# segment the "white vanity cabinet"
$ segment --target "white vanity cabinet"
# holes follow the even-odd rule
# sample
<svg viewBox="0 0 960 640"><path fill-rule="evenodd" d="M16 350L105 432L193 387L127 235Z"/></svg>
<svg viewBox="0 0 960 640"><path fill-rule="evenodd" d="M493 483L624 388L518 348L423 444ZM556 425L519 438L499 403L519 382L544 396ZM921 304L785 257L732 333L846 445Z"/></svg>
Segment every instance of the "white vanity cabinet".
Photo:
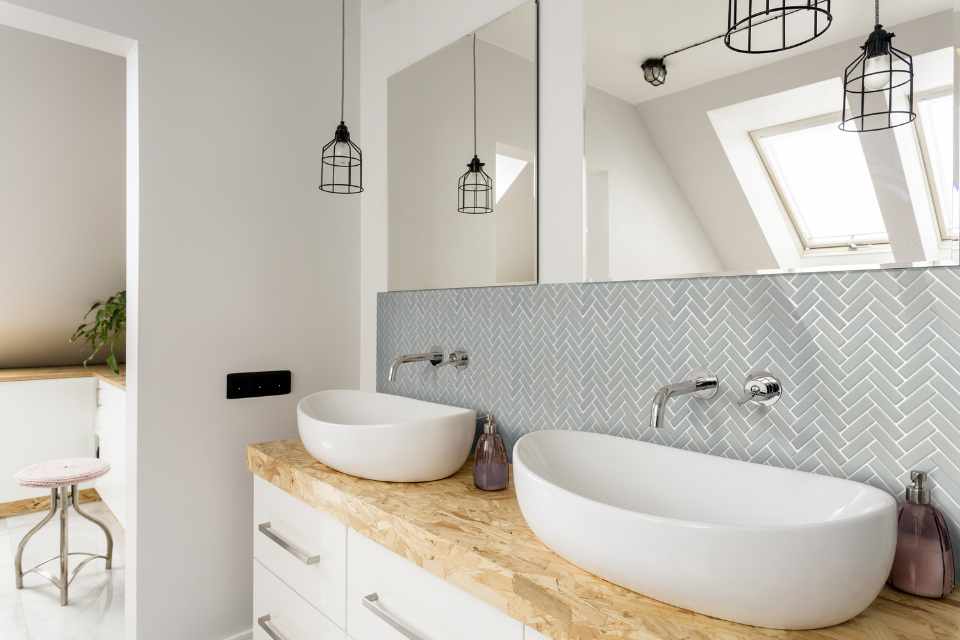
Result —
<svg viewBox="0 0 960 640"><path fill-rule="evenodd" d="M278 577L312 606L341 628L346 628L346 527L329 515L313 508L260 478L255 476L254 497L254 558ZM271 612L255 610L254 614L259 617Z"/></svg>
<svg viewBox="0 0 960 640"><path fill-rule="evenodd" d="M350 529L348 536L348 631L355 640L403 640L407 638L421 638L425 640L478 640L523 638L523 625L494 608L424 570L413 563Z"/></svg>
<svg viewBox="0 0 960 640"><path fill-rule="evenodd" d="M13 381L0 383L0 495L0 503L48 496L49 490L21 487L12 476L20 469L30 464L59 458L92 456L94 451L95 382L93 378L73 378Z"/></svg>
<svg viewBox="0 0 960 640"><path fill-rule="evenodd" d="M99 457L111 465L110 472L98 479L95 485L100 497L120 523L125 528L126 522L126 389L96 378L96 409L94 423L94 430L97 436L99 447Z"/></svg>
<svg viewBox="0 0 960 640"><path fill-rule="evenodd" d="M329 515L310 506L255 475L254 479L253 638L257 640L346 640L547 640L516 620L347 527Z"/></svg>
<svg viewBox="0 0 960 640"><path fill-rule="evenodd" d="M348 640L345 632L294 591L278 577L257 560L253 561L254 605L253 640Z"/></svg>

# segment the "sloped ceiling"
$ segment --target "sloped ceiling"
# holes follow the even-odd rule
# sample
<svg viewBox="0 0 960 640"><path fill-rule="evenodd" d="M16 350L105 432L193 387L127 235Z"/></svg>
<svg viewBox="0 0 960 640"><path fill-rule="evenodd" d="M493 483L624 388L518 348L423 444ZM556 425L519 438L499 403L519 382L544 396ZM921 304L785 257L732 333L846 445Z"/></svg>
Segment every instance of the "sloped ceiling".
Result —
<svg viewBox="0 0 960 640"><path fill-rule="evenodd" d="M10 28L0 26L0 84L3 88L0 112L0 217L0 368L79 364L85 354L85 346L68 344L68 338L92 302L106 297L124 287L125 217L125 61L118 57Z"/></svg>

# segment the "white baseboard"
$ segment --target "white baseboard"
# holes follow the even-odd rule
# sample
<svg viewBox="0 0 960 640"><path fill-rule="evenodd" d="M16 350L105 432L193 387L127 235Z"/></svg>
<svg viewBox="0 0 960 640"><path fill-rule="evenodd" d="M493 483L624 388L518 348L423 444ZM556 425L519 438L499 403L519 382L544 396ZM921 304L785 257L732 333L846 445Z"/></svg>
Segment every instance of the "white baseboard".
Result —
<svg viewBox="0 0 960 640"><path fill-rule="evenodd" d="M253 636L253 631L250 629L228 637L223 640L252 640Z"/></svg>

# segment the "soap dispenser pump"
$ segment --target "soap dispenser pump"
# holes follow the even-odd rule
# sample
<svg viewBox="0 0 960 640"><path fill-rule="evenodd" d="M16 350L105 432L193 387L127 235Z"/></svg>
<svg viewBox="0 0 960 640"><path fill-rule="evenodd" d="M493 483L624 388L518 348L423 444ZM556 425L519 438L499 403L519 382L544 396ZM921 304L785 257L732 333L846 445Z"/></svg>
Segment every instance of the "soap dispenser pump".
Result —
<svg viewBox="0 0 960 640"><path fill-rule="evenodd" d="M940 598L950 594L954 587L955 567L950 535L943 516L930 502L930 492L927 473L912 470L910 477L913 485L906 488L906 502L900 509L898 520L898 537L895 558L889 581L891 585L902 591L923 597Z"/></svg>
<svg viewBox="0 0 960 640"><path fill-rule="evenodd" d="M488 414L485 419L483 431L478 440L476 447L474 470L474 476L475 486L479 489L487 491L498 491L506 488L508 483L508 473L509 465L505 446L501 437L497 431L495 419L492 415Z"/></svg>

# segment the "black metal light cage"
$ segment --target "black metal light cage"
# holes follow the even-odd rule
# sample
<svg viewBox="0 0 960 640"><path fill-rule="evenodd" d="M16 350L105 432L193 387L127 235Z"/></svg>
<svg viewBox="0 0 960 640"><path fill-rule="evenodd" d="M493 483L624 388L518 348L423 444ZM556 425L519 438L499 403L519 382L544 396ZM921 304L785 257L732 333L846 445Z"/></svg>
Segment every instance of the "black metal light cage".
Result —
<svg viewBox="0 0 960 640"><path fill-rule="evenodd" d="M841 130L852 132L869 132L889 129L908 124L916 119L914 108L914 72L912 56L894 47L891 42L895 34L886 31L878 24L862 48L862 52L846 69L844 75L844 95ZM868 70L869 59L888 55L889 64L882 70ZM887 75L885 86L877 89L870 89L867 82Z"/></svg>
<svg viewBox="0 0 960 640"><path fill-rule="evenodd" d="M644 61L641 66L645 80L653 86L661 86L665 83L667 76L667 69L663 58L651 58Z"/></svg>
<svg viewBox="0 0 960 640"><path fill-rule="evenodd" d="M345 14L346 0L342 0L341 8L341 119L333 138L322 148L321 167L321 183L318 188L324 192L336 194L356 194L363 191L362 180L362 151L351 139L349 130L344 121L345 73L345 39L346 33Z"/></svg>
<svg viewBox="0 0 960 640"><path fill-rule="evenodd" d="M320 189L325 192L339 194L355 194L363 191L362 182L362 153L360 148L351 140L349 131L344 122L339 122L333 139L322 148L321 184Z"/></svg>
<svg viewBox="0 0 960 640"><path fill-rule="evenodd" d="M472 41L473 51L473 130L474 156L467 165L467 171L461 175L458 181L458 212L465 214L488 214L493 213L494 209L493 195L494 191L494 181L484 170L485 163L481 162L477 154L477 40L475 32Z"/></svg>
<svg viewBox="0 0 960 640"><path fill-rule="evenodd" d="M492 199L494 190L493 180L482 168L486 165L475 155L468 165L468 170L458 179L458 212L466 214L488 214L493 212L494 208Z"/></svg>
<svg viewBox="0 0 960 640"><path fill-rule="evenodd" d="M801 46L824 34L832 23L831 0L729 0L727 28L724 40L727 47L737 52L753 54L771 53L790 49Z"/></svg>

